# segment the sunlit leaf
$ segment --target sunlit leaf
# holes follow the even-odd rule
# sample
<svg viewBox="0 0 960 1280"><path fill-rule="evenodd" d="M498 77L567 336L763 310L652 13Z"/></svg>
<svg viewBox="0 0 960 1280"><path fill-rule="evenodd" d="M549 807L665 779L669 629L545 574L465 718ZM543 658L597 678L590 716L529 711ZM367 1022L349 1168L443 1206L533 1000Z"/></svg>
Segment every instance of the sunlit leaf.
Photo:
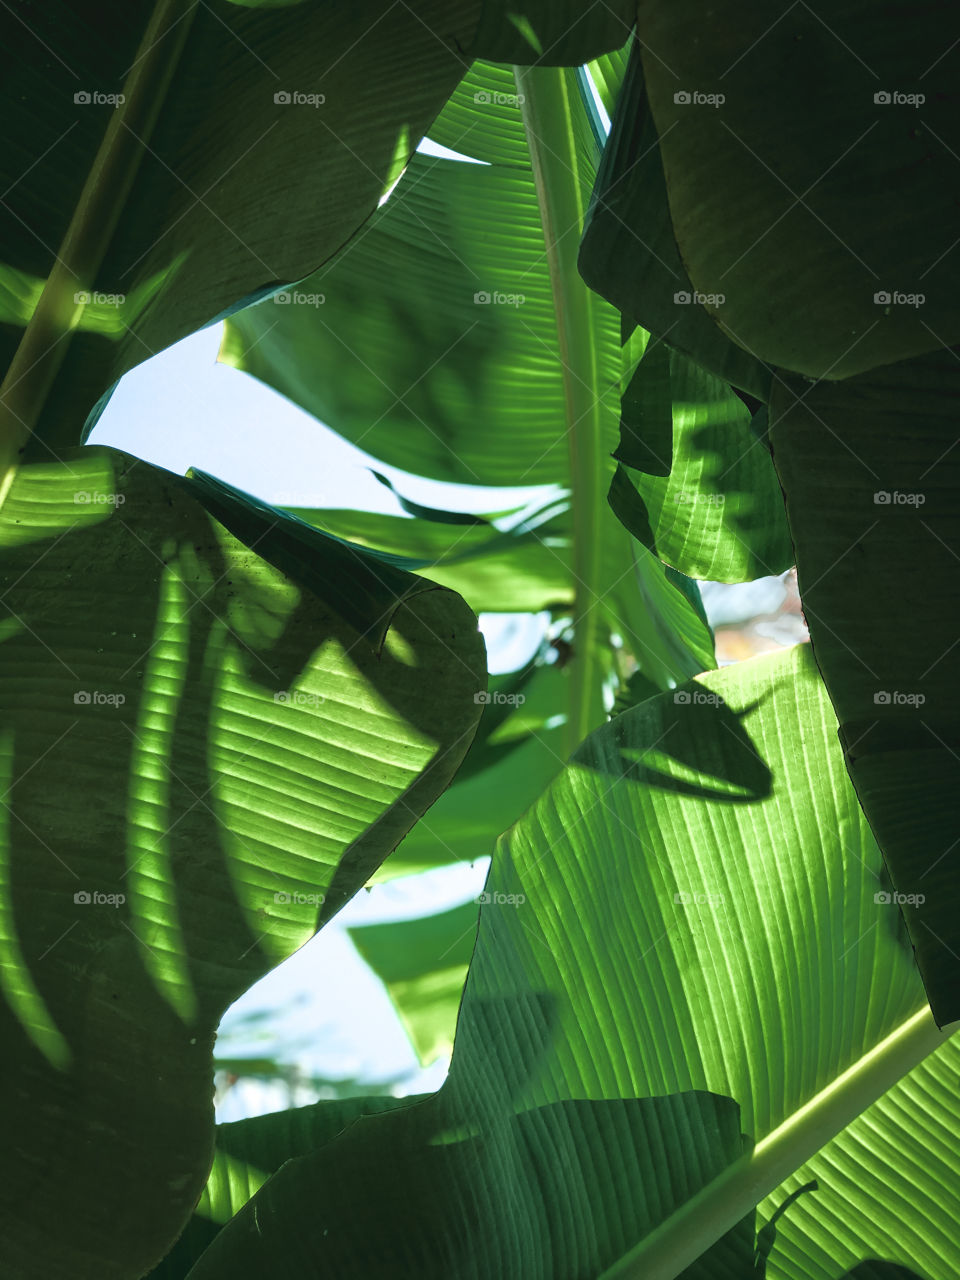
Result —
<svg viewBox="0 0 960 1280"><path fill-rule="evenodd" d="M0 936L5 1093L12 1103L6 1121L4 1254L12 1273L100 1278L139 1274L166 1251L204 1186L212 1138L211 1048L221 1014L254 980L299 947L357 891L447 784L473 735L486 668L474 617L458 597L419 578L387 579L353 601L368 617L345 622L338 605L345 581L377 564L312 530L310 573L277 567L276 536L238 541L198 502L199 487L113 450L75 449L60 462L22 467L1 514L0 584L4 596L1 770L6 799L0 857Z"/></svg>

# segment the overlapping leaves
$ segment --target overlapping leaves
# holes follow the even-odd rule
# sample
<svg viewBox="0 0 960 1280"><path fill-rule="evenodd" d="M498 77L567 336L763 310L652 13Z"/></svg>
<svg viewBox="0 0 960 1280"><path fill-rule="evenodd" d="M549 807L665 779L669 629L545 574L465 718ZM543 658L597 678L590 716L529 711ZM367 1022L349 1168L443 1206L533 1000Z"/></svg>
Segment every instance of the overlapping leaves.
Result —
<svg viewBox="0 0 960 1280"><path fill-rule="evenodd" d="M385 1277L407 1266L432 1274L596 1275L718 1170L741 1154L739 1130L758 1140L790 1118L920 1007L923 996L898 913L886 900L881 860L846 776L833 716L807 647L705 676L674 694L651 699L597 731L495 854L458 1029L450 1078L437 1096L421 1104L346 1127L337 1139L296 1155L243 1209L243 1159L255 1159L255 1131L276 1129L270 1118L251 1122L230 1202L239 1212L198 1264L196 1277L216 1276L242 1261L249 1275L266 1275L278 1261L325 1276L350 1268ZM817 1210L842 1213L848 1190L836 1179L864 1140L880 1154L895 1140L903 1112L890 1094L790 1181L822 1180L797 1226L792 1206L777 1225L791 1240L785 1271L773 1250L768 1275L835 1277L854 1260L849 1240L832 1264ZM754 1274L753 1226L743 1221L690 1273L718 1278ZM857 1193L862 1213L873 1214L910 1196L908 1159L902 1157ZM904 1081L905 1098L918 1087L937 1102L930 1133L957 1103L935 1090L955 1048L948 1044ZM878 1218L869 1243L882 1256L909 1261L910 1242L898 1245L896 1224ZM952 1165L948 1145L938 1144L937 1159ZM373 1183L374 1155L389 1162Z"/></svg>
<svg viewBox="0 0 960 1280"><path fill-rule="evenodd" d="M212 1136L211 1057L215 1028L225 1008L261 974L298 947L356 892L448 782L472 737L486 674L474 617L457 596L302 527L309 542L309 569L291 567L282 517L245 543L208 515L209 489L101 448L75 450L63 462L22 467L3 510L3 764L6 819L0 853L5 1093L17 1102L8 1115L9 1157L4 1163L4 1253L16 1273L77 1277L136 1275L162 1255L192 1207L206 1177ZM344 586L367 574L348 621L339 607Z"/></svg>

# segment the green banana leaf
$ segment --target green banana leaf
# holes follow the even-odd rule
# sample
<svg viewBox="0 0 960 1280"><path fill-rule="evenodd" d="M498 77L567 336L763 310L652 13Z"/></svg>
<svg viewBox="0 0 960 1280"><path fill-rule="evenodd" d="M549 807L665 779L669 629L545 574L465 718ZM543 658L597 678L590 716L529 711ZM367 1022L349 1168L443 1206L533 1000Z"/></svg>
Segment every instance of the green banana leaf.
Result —
<svg viewBox="0 0 960 1280"><path fill-rule="evenodd" d="M453 782L409 832L391 858L376 872L374 879L379 881L452 863L488 857L497 838L528 809L565 764L565 718L556 710L568 701L569 673L556 666L534 663L528 679L518 686L515 678L492 678L478 731Z"/></svg>
<svg viewBox="0 0 960 1280"><path fill-rule="evenodd" d="M957 364L951 351L900 362L835 384L781 377L771 398L772 441L797 551L799 587L818 663L836 708L851 778L886 858L894 891L898 892L933 1012L941 1024L960 1017L960 914L958 910L958 785L960 781L960 696L955 675L960 539L956 494L960 485L956 440Z"/></svg>
<svg viewBox="0 0 960 1280"><path fill-rule="evenodd" d="M1 360L5 369L20 348L6 405L53 443L78 444L77 405L91 429L111 387L125 370L235 307L304 276L340 250L377 205L462 73L481 6L471 0L451 5L430 0L396 6L384 0L344 9L313 0L288 8L253 10L220 0L129 4L111 9L108 21L100 3L59 1L30 12L29 22L10 22L3 106L13 145L4 151L3 186L8 195L0 216L6 249L0 274ZM39 317L22 347L23 328L39 306ZM50 369L59 363L60 376L51 388Z"/></svg>
<svg viewBox="0 0 960 1280"><path fill-rule="evenodd" d="M586 69L608 116L612 117L627 68L633 41L631 39L620 48L603 55L591 62Z"/></svg>
<svg viewBox="0 0 960 1280"><path fill-rule="evenodd" d="M942 1126L956 1124L955 1046L931 1025L899 911L890 901L881 858L847 777L833 713L807 645L700 677L680 690L648 699L595 732L531 811L500 843L493 860L447 1083L423 1104L356 1122L328 1144L295 1155L240 1210L196 1263L191 1280L268 1275L279 1267L314 1275L537 1276L692 1276L739 1280L748 1275L837 1276L854 1262L858 1223L843 1220L846 1241L831 1261L830 1226L853 1203L873 1223L869 1247L894 1262L943 1259L931 1280L960 1266L955 1239L942 1230L918 1256L898 1219L881 1211L912 1195L913 1162L906 1153L864 1179L862 1143L883 1152L896 1142L897 1124L914 1130L913 1152L937 1135L928 1195L947 1176L939 1204L958 1195L957 1166ZM676 1252L649 1267L629 1249L666 1221ZM719 1184L726 1191L707 1221L683 1213L699 1186L709 1198ZM766 1196L784 1215L755 1234L752 1208ZM789 1234L793 1270L781 1270L772 1226ZM812 1170L822 1188L786 1204ZM759 1167L780 1171L771 1186L752 1174ZM904 1091L883 1097L859 1120L856 1116L892 1084ZM231 1208L246 1195L239 1168ZM928 1130L923 1099L938 1104Z"/></svg>
<svg viewBox="0 0 960 1280"><path fill-rule="evenodd" d="M302 285L307 294L323 294L323 307L276 305L274 299L239 313L228 321L220 360L259 377L384 463L434 479L473 485L569 484L570 464L564 432L565 401L553 298L529 150L524 164L475 165L418 153L395 192L340 264L323 268ZM615 380L619 377L620 355L616 315L596 299L605 316L598 355ZM616 395L607 395L611 413L619 406ZM512 110L522 133L519 108Z"/></svg>
<svg viewBox="0 0 960 1280"><path fill-rule="evenodd" d="M705 14L698 4L656 0L644 5L638 28L644 78L657 131L676 243L694 288L708 298L706 313L734 342L763 362L814 378L839 379L960 342L955 222L960 191L959 134L954 98L955 67L946 56L952 37L939 7L924 8L908 24L862 0L837 0L826 21L808 5L795 5L774 23L765 0L726 0Z"/></svg>
<svg viewBox="0 0 960 1280"><path fill-rule="evenodd" d="M164 1255L189 1215L207 1175L213 1142L212 1051L220 1015L253 982L305 942L360 888L447 784L471 742L487 677L475 618L457 596L302 525L298 569L280 513L267 525L261 508L204 480L186 481L114 450L79 447L55 462L22 465L0 516L4 827L0 851L4 1128L2 1251L10 1274L100 1279L141 1274ZM207 512L212 494L232 501L231 523L245 510L254 538L235 537ZM346 583L365 585L353 595L351 621L340 611Z"/></svg>
<svg viewBox="0 0 960 1280"><path fill-rule="evenodd" d="M795 560L780 489L767 445L753 433L750 414L743 401L725 384L676 351L659 344L643 354L624 400L624 409L640 408L636 417L621 410L621 443L615 456L626 465L646 473L636 477L636 487L621 467L614 479L609 497L614 510L635 538L654 551L660 560L703 580L740 582L785 571Z"/></svg>
<svg viewBox="0 0 960 1280"><path fill-rule="evenodd" d="M187 1227L170 1252L149 1274L148 1280L176 1280L183 1277L218 1232L261 1185L289 1159L317 1148L332 1140L362 1115L372 1115L422 1101L425 1094L399 1099L377 1095L336 1100L221 1125L217 1129L217 1146L208 1180Z"/></svg>
<svg viewBox="0 0 960 1280"><path fill-rule="evenodd" d="M569 562L569 520L562 519L567 502L556 502L543 511L499 529L489 525L457 525L356 510L291 508L291 512L315 527L352 542L403 557L405 569L425 572L432 580L459 592L476 612L535 612L573 603L574 587Z"/></svg>
<svg viewBox="0 0 960 1280"><path fill-rule="evenodd" d="M476 37L476 56L495 62L547 66L574 66L622 46L628 38L635 19L635 7L631 0L620 0L584 7L579 0L498 0L485 6Z"/></svg>
<svg viewBox="0 0 960 1280"><path fill-rule="evenodd" d="M720 330L707 312L703 295L692 285L674 235L657 129L646 97L639 39L633 45L612 114L612 125L588 211L578 264L586 283L618 308L630 329L637 323L717 376L763 400L767 399L772 371Z"/></svg>
<svg viewBox="0 0 960 1280"><path fill-rule="evenodd" d="M816 1177L820 1194L802 1198L778 1224L777 1245L767 1275L772 1280L930 1280L957 1273L960 1256L952 1226L960 1207L960 1164L951 1137L958 1124L957 1082L960 1075L960 1045L955 1037L913 1070L784 1183L777 1196ZM869 1258L886 1260L884 1265L868 1268ZM775 1197L769 1197L760 1210L772 1209Z"/></svg>
<svg viewBox="0 0 960 1280"><path fill-rule="evenodd" d="M712 639L699 611L654 557L628 537L606 506L605 495L613 473L624 362L635 361L635 346L621 353L618 315L576 279L572 234L592 186L599 151L575 72L538 70L518 79L508 94L502 70L478 65L453 96L433 132L440 141L496 160L479 166L418 154L389 202L340 264L312 276L310 288L327 299L322 307L297 309L268 302L235 315L227 324L221 359L263 379L386 463L436 479L486 485L549 483L573 490L567 554L555 549L570 571L564 596L574 595L573 615L584 620L574 662L575 708L563 755L604 717L601 689L610 633L616 634L648 676L662 689L713 664ZM560 147L564 158L552 183L560 206L551 211L536 167ZM547 260L558 246L544 240L544 220L565 228L563 285ZM545 92L556 140L527 113ZM708 525L704 506L691 503L691 520ZM528 135L543 154L534 157Z"/></svg>
<svg viewBox="0 0 960 1280"><path fill-rule="evenodd" d="M956 637L957 563L955 428L958 271L951 220L960 192L952 93L938 14L926 13L904 33L888 14L878 18L854 0L837 6L828 25L801 5L771 27L760 4L738 9L734 32L726 9L714 9L704 39L690 7L645 6L579 262L587 280L626 312L716 371L735 343L774 375L766 392L741 377L739 385L769 401L769 418L757 415L754 428L771 444L786 505L803 604L818 662L838 715L851 778L890 867L934 1014L942 1024L960 1017L960 949L955 890L960 707L949 661ZM682 260L688 273L679 288L712 295L701 307L677 306L692 328L671 321L666 280L651 261L650 244L667 263ZM643 535L643 512L623 482L617 500L629 527ZM733 466L734 454L724 448L721 465Z"/></svg>
<svg viewBox="0 0 960 1280"><path fill-rule="evenodd" d="M265 380L369 452L398 467L437 479L474 484L571 483L568 444L559 431L566 395L554 291L543 243L536 180L519 106L511 105L519 90L496 69L474 68L445 108L432 133L445 144L489 161L475 166L420 154L415 158L389 204L344 261L314 275L310 289L325 296L324 307L292 309L267 302L230 318L220 359ZM775 559L790 559L776 476L767 451L754 445L743 406L720 381L686 364L674 368L671 386L638 384L646 412L662 414L663 401L676 403L673 490L690 497L683 513L654 499L647 504L656 535L674 554L661 557L691 576L705 576L704 566L741 580ZM613 416L633 371L631 350L619 351L619 316L587 293L581 304L594 312L595 367L590 372L609 454L616 450ZM593 181L598 154L574 75L566 72L570 123L585 192ZM723 439L737 464L724 474L715 466L717 442ZM725 520L718 519L717 489L729 500ZM680 538L673 532L679 514L690 536ZM672 444L668 435L663 460L670 472ZM438 280L437 254L443 254L447 264Z"/></svg>

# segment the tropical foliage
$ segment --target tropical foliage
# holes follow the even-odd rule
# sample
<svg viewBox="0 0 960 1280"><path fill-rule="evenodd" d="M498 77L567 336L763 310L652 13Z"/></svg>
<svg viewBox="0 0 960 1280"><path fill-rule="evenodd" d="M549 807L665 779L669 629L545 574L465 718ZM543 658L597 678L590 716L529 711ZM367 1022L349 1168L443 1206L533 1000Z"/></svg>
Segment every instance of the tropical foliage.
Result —
<svg viewBox="0 0 960 1280"><path fill-rule="evenodd" d="M960 1273L959 1051L948 1026L960 1017L960 697L952 677L958 586L956 210L960 197L952 38L935 8L900 23L868 0L841 0L826 20L804 4L771 19L766 5L388 0L172 0L13 4L6 7L0 275L0 634L4 819L0 844L0 1013L4 1037L3 1251L7 1275L28 1280L317 1276L690 1280L940 1280ZM224 1010L373 882L493 855L479 900L416 921L353 928L356 948L383 981L423 1063L451 1054L446 1083L426 1096L349 1096L217 1126L213 1106L214 1039ZM121 377L198 328L224 321L221 362L281 393L390 470L485 491L482 512L426 505L380 471L402 514L320 506L280 509L197 468L180 477L120 449L86 443ZM812 643L720 668L699 582L747 583L796 566ZM476 615L520 612L544 618L541 649L518 670L490 676Z"/></svg>

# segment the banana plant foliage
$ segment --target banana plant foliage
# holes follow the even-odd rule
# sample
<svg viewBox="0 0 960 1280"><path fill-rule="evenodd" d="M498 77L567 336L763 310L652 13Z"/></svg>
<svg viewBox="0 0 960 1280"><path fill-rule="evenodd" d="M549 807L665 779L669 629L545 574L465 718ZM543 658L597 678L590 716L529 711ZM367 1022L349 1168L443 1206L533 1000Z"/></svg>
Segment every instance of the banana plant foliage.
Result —
<svg viewBox="0 0 960 1280"><path fill-rule="evenodd" d="M576 237L600 161L600 143L581 80L572 70L517 72L477 62L430 129L432 140L477 162L417 154L392 197L341 258L305 283L303 298L324 299L318 306L271 299L231 317L220 359L264 380L382 461L431 478L491 487L490 510L498 511L497 486L525 482L573 492L567 511L551 506L509 528L405 521L327 510L299 513L329 531L347 533L377 547L432 553L426 571L453 586L478 610L569 606L578 632L567 680L569 694L555 705L567 723L556 744L539 736L524 749L530 763L510 776L530 782L516 798L485 811L458 783L435 810L439 826L448 814L462 824L465 809L480 814L487 845L522 812L588 729L601 721L600 680L623 683L608 642L614 634L654 688L665 688L715 663L693 584L675 574L739 580L788 567L791 552L777 479L767 450L756 446L749 409L727 385L678 356L664 378L660 374L662 347L645 351L646 333L621 346L620 317L575 276ZM660 478L640 481L640 494L616 465L635 416L620 403L629 387L642 415L664 420ZM607 500L608 492L637 513L625 531ZM462 848L448 836L433 844L432 863ZM430 819L406 843L410 855L430 838ZM508 556L510 576L495 573Z"/></svg>
<svg viewBox="0 0 960 1280"><path fill-rule="evenodd" d="M6 1257L24 1275L41 1259L48 1274L136 1275L156 1260L187 1217L204 1183L212 1138L211 1058L216 1027L226 1007L268 969L301 945L357 891L454 774L482 709L474 697L486 680L483 649L472 614L459 597L302 526L289 535L278 517L261 527L257 510L233 495L256 537L233 536L210 512L209 485L173 476L113 450L83 448L19 469L2 516L4 795L2 927L5 1122L14 1158L4 1162ZM300 573L290 558L288 539L308 554ZM63 1232L49 1232L51 1214L65 1223Z"/></svg>
<svg viewBox="0 0 960 1280"><path fill-rule="evenodd" d="M479 933L461 1009L450 1075L439 1093L377 1115L343 1117L338 1103L222 1127L216 1169L191 1231L196 1252L174 1254L164 1276L264 1275L276 1267L318 1275L645 1275L839 1277L858 1260L861 1241L890 1262L960 1265L938 1192L958 1193L953 1145L934 1136L957 1123L957 1045L934 1026L877 847L845 773L833 712L807 646L717 672L644 702L595 732L528 814L499 843L481 901ZM681 1220L654 1262L629 1258L631 1246L680 1209ZM683 1215L682 1203L705 1185L715 1202L707 1213ZM920 1176L925 1200L915 1201L911 1179L931 1140L935 1163ZM868 1156L884 1163L884 1178L848 1180ZM912 1204L916 1229L904 1238L895 1206ZM777 1211L800 1186L810 1188L763 1233ZM858 1118L888 1079L897 1088ZM850 1074L854 1084L839 1110L834 1098ZM924 1206L941 1228L925 1240ZM434 954L450 941L438 923ZM778 1255L789 1241L790 1267L782 1270Z"/></svg>
<svg viewBox="0 0 960 1280"><path fill-rule="evenodd" d="M960 334L958 258L949 214L960 197L959 139L940 16L932 9L905 32L853 0L835 8L828 24L806 6L796 6L771 28L760 4L716 9L709 41L692 37L700 20L693 6L645 5L579 259L586 279L625 313L768 403L755 416L782 486L813 649L837 713L850 774L888 863L934 1012L941 1024L960 1017L960 926L957 908L960 705L952 669L960 556L954 419ZM671 266L679 287L671 307L666 267Z"/></svg>
<svg viewBox="0 0 960 1280"><path fill-rule="evenodd" d="M218 1280L281 1275L571 1280L942 1280L958 1274L960 940L957 906L960 709L952 677L959 549L954 415L960 323L953 214L960 200L953 35L936 5L903 22L863 0L773 15L760 3L372 0L171 0L12 2L2 8L5 132L0 152L0 769L0 1021L4 1038L1 1256L16 1280ZM412 1098L361 1095L215 1126L214 1041L223 1013L370 881L493 855L478 899L422 921L353 928L356 947L384 982L424 1063L451 1054L443 1087ZM285 511L196 469L178 477L123 449L85 443L120 377L179 339L226 317L221 361L271 386L368 454L401 515L331 507L319 477L315 504ZM719 669L696 579L747 582L795 561L813 644ZM546 614L541 649L516 670L490 677L476 612ZM420 500L390 471L487 490L485 501Z"/></svg>

